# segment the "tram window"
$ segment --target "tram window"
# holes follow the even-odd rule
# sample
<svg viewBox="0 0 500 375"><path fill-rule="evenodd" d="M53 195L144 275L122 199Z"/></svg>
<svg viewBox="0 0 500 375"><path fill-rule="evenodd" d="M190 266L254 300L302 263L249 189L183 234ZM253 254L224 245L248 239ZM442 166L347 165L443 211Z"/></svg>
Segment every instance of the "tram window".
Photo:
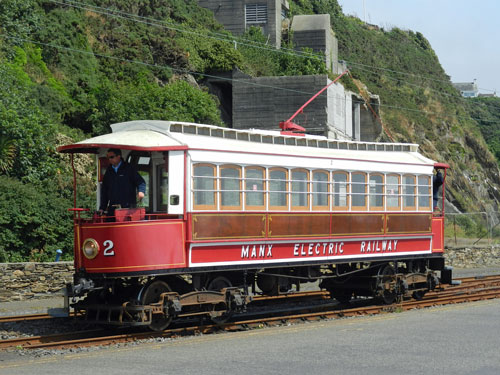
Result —
<svg viewBox="0 0 500 375"><path fill-rule="evenodd" d="M400 196L399 175L388 175L386 178L387 205L387 210L400 210Z"/></svg>
<svg viewBox="0 0 500 375"><path fill-rule="evenodd" d="M279 168L269 170L269 208L277 210L288 210L288 197L287 190L288 186L287 179L287 170Z"/></svg>
<svg viewBox="0 0 500 375"><path fill-rule="evenodd" d="M384 210L384 182L383 175L379 174L370 174L369 181L369 188L370 210Z"/></svg>
<svg viewBox="0 0 500 375"><path fill-rule="evenodd" d="M216 209L216 194L215 166L207 164L196 164L193 169L193 184L194 204L194 208L202 210Z"/></svg>
<svg viewBox="0 0 500 375"><path fill-rule="evenodd" d="M366 210L367 201L366 200L366 173L356 172L351 174L351 208L354 210Z"/></svg>
<svg viewBox="0 0 500 375"><path fill-rule="evenodd" d="M415 176L408 175L404 175L406 176L403 176L403 209L406 210L414 210L415 208Z"/></svg>
<svg viewBox="0 0 500 375"><path fill-rule="evenodd" d="M264 195L265 197L264 169L259 167L245 167L245 208L249 210L253 210L257 209L264 210L265 206Z"/></svg>
<svg viewBox="0 0 500 375"><path fill-rule="evenodd" d="M431 206L431 199L430 180L430 176L418 176L418 204L419 210L425 211L430 210Z"/></svg>
<svg viewBox="0 0 500 375"><path fill-rule="evenodd" d="M314 171L313 174L312 192L313 200L312 204L313 206L313 210L328 210L330 205L329 204L329 173L324 171Z"/></svg>
<svg viewBox="0 0 500 375"><path fill-rule="evenodd" d="M165 167L165 165L157 165L158 187L157 191L158 205L158 209L166 212L168 205L168 172Z"/></svg>
<svg viewBox="0 0 500 375"><path fill-rule="evenodd" d="M220 199L221 209L241 209L241 168L236 166L220 166Z"/></svg>
<svg viewBox="0 0 500 375"><path fill-rule="evenodd" d="M347 210L349 203L348 187L349 189L348 180L348 174L345 172L333 172L333 189L334 193L333 206L333 210Z"/></svg>
<svg viewBox="0 0 500 375"><path fill-rule="evenodd" d="M308 188L309 172L305 170L296 169L298 170L292 170L291 175L291 179L292 203L291 205L293 210L309 210L309 190Z"/></svg>

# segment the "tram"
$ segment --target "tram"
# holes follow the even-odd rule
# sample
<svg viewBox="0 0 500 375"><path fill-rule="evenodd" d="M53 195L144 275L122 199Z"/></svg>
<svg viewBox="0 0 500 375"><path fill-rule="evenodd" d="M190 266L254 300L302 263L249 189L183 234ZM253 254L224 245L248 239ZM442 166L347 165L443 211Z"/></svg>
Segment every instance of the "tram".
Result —
<svg viewBox="0 0 500 375"><path fill-rule="evenodd" d="M73 299L72 307L91 320L120 325L145 325L157 330L166 328L173 318L195 314L207 314L214 320L224 321L235 311L243 310L255 294L274 295L300 290L302 284L311 283L329 291L332 297L344 303L356 296L374 296L388 303L404 296L419 298L440 283L450 283L452 275L444 260L444 183L439 196L440 205L435 209L433 199L433 176L439 168L445 175L448 165L431 160L419 153L416 144L356 142L287 132L259 130L240 130L184 122L143 120L113 124L111 133L60 147L58 151L73 154L90 153L96 157L97 200L94 208L73 206L75 280L67 286L68 297ZM106 153L109 148L120 148L124 159L134 166L148 184L143 206L116 210L112 217L97 215L101 180L108 164Z"/></svg>

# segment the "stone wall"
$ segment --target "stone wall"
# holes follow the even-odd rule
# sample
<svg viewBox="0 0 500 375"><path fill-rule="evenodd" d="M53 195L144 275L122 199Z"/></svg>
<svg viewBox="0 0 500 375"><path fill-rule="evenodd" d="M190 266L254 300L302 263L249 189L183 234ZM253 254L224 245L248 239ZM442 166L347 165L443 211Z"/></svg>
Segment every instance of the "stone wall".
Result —
<svg viewBox="0 0 500 375"><path fill-rule="evenodd" d="M65 284L71 282L74 268L72 262L30 263L0 263L0 269L1 273L0 282L0 302L15 301L19 301L37 298L45 298L54 295L62 295L61 291Z"/></svg>
<svg viewBox="0 0 500 375"><path fill-rule="evenodd" d="M0 279L0 302L17 301L40 298L45 298L57 295L62 295L62 289L66 283L72 282L73 269L73 262L52 262L50 263L0 263L1 276ZM445 249L446 264L458 268L500 267L500 246L493 246L486 248L449 248Z"/></svg>
<svg viewBox="0 0 500 375"><path fill-rule="evenodd" d="M445 250L446 264L456 268L470 268L493 267L500 267L500 246L493 246L486 248L474 248L470 247L458 248L446 248Z"/></svg>

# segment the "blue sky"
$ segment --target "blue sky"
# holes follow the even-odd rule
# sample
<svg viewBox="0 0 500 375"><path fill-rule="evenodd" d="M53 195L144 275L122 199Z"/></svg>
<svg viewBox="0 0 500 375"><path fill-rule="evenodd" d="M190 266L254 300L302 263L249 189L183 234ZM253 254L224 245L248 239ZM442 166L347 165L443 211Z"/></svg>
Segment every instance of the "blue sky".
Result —
<svg viewBox="0 0 500 375"><path fill-rule="evenodd" d="M498 28L500 21L500 0L495 0L338 0L343 9L344 14L354 15L368 23L379 25L387 29L395 26L407 30L419 31L429 40L447 74L451 76L452 82L471 82L476 78L480 92L491 93L494 89L500 97L500 33Z"/></svg>

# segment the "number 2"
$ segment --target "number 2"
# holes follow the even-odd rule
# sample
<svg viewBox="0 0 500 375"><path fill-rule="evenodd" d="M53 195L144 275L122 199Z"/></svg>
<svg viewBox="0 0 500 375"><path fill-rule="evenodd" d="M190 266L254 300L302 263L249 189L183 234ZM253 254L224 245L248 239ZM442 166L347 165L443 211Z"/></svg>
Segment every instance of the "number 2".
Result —
<svg viewBox="0 0 500 375"><path fill-rule="evenodd" d="M105 247L103 254L105 256L114 256L115 254L114 249L113 251L114 245L114 244L111 240L107 240L103 243Z"/></svg>

